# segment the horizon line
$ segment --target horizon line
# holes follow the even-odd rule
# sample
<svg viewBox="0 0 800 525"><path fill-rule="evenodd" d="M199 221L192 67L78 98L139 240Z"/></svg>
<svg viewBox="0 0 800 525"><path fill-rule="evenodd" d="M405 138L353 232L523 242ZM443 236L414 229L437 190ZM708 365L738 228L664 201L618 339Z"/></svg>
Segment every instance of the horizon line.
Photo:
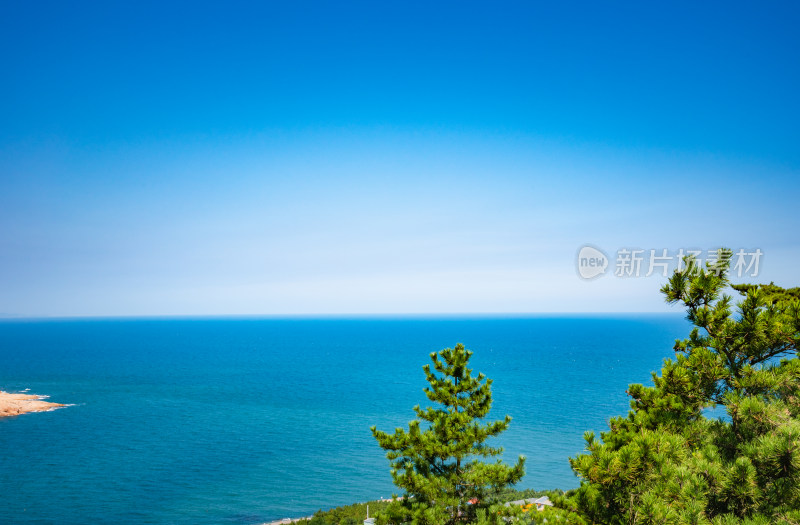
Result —
<svg viewBox="0 0 800 525"><path fill-rule="evenodd" d="M304 319L309 320L342 319L421 319L496 318L575 317L642 316L662 315L669 316L686 314L682 312L648 311L561 311L559 312L409 312L359 313L299 313L277 314L141 314L105 315L26 315L0 314L0 322L15 321L124 320L253 320Z"/></svg>

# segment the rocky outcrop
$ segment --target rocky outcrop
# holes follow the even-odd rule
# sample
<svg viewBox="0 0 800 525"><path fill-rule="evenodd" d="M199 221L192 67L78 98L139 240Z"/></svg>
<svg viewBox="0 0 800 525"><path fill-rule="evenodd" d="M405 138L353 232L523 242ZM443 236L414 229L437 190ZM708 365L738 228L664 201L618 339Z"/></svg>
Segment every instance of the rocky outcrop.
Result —
<svg viewBox="0 0 800 525"><path fill-rule="evenodd" d="M66 405L57 403L53 403L45 401L43 396L28 394L16 394L0 391L0 417L4 417L15 416L31 412L39 412L52 410Z"/></svg>

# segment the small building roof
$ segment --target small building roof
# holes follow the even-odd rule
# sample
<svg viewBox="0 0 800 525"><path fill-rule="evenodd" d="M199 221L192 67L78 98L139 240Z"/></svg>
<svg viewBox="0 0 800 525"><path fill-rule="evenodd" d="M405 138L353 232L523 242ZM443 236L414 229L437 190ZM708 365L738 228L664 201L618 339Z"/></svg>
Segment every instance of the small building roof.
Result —
<svg viewBox="0 0 800 525"><path fill-rule="evenodd" d="M530 498L508 502L504 505L507 506L516 505L520 506L524 506L530 504L534 504L538 506L542 505L551 506L553 505L551 501L548 496L544 496L537 498Z"/></svg>

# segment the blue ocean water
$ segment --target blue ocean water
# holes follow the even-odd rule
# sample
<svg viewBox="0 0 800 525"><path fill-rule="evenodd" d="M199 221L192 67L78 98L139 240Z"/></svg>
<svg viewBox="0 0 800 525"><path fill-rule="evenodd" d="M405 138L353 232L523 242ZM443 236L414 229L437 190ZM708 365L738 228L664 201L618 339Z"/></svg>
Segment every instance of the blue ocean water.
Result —
<svg viewBox="0 0 800 525"><path fill-rule="evenodd" d="M388 431L413 419L412 405L425 404L423 367L430 353L461 342L474 351L473 368L493 379L494 403L490 418L514 417L509 430L497 439L510 463L520 454L527 456L527 474L519 488L573 488L579 484L566 459L582 451L584 430L605 431L609 417L627 412L626 386L633 382L649 383L651 374L672 351L674 340L688 334L687 322L679 315L500 318L224 319L165 319L0 321L0 389L50 395L52 401L74 405L57 411L0 419L0 523L220 523L255 524L290 516L310 515L317 509L390 496L394 491L386 458L368 431L371 424Z"/></svg>

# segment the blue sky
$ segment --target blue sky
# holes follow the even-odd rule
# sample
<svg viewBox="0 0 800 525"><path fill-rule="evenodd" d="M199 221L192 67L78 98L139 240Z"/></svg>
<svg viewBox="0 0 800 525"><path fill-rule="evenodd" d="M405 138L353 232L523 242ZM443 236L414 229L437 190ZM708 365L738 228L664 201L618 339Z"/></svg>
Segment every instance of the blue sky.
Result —
<svg viewBox="0 0 800 525"><path fill-rule="evenodd" d="M798 286L797 198L800 194L799 9L794 3L519 3L309 2L277 3L131 3L127 5L5 2L0 23L0 273L0 316L41 316L577 312L668 311L658 293L663 277L622 278L609 274L588 282L577 277L576 253L586 243L598 246L612 258L619 249L713 249L720 245L763 252L759 275L740 279Z"/></svg>

